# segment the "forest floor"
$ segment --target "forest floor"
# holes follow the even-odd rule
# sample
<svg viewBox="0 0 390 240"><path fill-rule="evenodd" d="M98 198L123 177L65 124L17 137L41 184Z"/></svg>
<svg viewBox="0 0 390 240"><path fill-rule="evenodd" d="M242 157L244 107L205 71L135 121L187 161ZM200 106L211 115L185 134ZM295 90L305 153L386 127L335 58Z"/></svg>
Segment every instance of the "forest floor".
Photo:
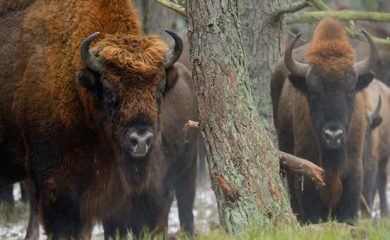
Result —
<svg viewBox="0 0 390 240"><path fill-rule="evenodd" d="M287 227L282 229L249 230L241 235L239 239L281 239L285 240L316 239L324 240L343 239L371 239L390 240L390 219L383 219L379 218L378 201L376 199L372 219L360 220L356 229L351 230L334 223L311 227L291 228ZM237 239L224 233L224 232L218 229L218 219L217 202L208 182L197 189L194 211L195 221L195 225L198 239ZM15 240L23 239L27 224L29 210L27 205L19 201L17 201L15 207L11 212L9 209L0 209L0 239ZM176 202L174 202L169 217L169 234L173 235L179 230L179 221ZM95 226L93 236L93 240L99 240L103 239L103 230L101 226ZM20 199L20 192L19 188L15 188L14 194L16 199ZM390 184L388 184L388 199L390 199ZM40 240L46 239L45 235L41 234ZM185 237L179 237L180 239Z"/></svg>

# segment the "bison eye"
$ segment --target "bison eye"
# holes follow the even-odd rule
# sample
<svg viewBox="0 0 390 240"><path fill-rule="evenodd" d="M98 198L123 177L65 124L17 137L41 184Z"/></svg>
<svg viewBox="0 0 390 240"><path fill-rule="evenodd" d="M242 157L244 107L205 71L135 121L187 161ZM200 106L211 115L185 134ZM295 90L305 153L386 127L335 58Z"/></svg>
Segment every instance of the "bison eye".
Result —
<svg viewBox="0 0 390 240"><path fill-rule="evenodd" d="M104 88L103 93L103 102L107 113L112 117L115 115L119 107L119 98L117 94L112 90L108 88Z"/></svg>
<svg viewBox="0 0 390 240"><path fill-rule="evenodd" d="M105 104L109 107L115 107L119 105L119 99L117 95L115 93L111 92L106 92L105 90L104 98Z"/></svg>

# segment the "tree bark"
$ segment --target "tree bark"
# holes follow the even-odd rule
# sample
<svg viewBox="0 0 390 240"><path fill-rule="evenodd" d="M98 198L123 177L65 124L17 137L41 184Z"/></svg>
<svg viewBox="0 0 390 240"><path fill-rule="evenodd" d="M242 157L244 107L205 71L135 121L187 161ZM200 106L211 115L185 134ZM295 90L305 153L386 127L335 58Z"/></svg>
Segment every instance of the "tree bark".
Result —
<svg viewBox="0 0 390 240"><path fill-rule="evenodd" d="M204 136L213 190L217 198L220 222L228 232L235 233L241 232L251 223L261 226L283 224L297 224L293 214L279 175L279 162L276 150L257 113L257 106L253 98L251 80L248 69L248 59L245 55L245 43L243 36L249 33L242 31L238 1L242 6L242 0L224 0L220 1L198 0L188 0L187 15L194 83L196 88L200 113L200 128ZM265 41L260 46L271 61L275 61L280 51L280 43L276 44L277 51L273 42L280 40L271 38L272 34L264 33L265 36L257 36ZM271 73L274 67L264 60L261 67Z"/></svg>
<svg viewBox="0 0 390 240"><path fill-rule="evenodd" d="M258 112L268 120L268 124L272 124L272 117L270 91L270 80L275 66L281 55L284 31L282 21L274 21L274 12L281 7L280 0L241 0L238 9L239 18L241 22L241 32L244 43L245 55L248 64L249 74L253 91L254 98Z"/></svg>

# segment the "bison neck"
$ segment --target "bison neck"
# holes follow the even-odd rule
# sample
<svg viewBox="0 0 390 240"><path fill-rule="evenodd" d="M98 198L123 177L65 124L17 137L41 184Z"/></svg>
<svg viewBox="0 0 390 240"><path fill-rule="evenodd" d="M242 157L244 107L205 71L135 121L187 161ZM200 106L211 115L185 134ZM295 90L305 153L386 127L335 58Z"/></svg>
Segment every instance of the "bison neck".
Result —
<svg viewBox="0 0 390 240"><path fill-rule="evenodd" d="M96 141L95 154L92 173L92 179L83 198L82 216L86 218L100 219L104 219L111 216L120 206L127 197L144 189L149 181L149 161L146 159L136 159L129 157L123 155L118 144L105 134L102 134L96 138L100 140Z"/></svg>
<svg viewBox="0 0 390 240"><path fill-rule="evenodd" d="M337 150L330 150L325 149L321 150L320 163L325 172L325 182L326 186L322 189L321 188L320 194L322 202L329 208L333 208L337 203L339 201L343 191L343 187L341 179L341 172L342 166L346 158L346 153L345 149Z"/></svg>

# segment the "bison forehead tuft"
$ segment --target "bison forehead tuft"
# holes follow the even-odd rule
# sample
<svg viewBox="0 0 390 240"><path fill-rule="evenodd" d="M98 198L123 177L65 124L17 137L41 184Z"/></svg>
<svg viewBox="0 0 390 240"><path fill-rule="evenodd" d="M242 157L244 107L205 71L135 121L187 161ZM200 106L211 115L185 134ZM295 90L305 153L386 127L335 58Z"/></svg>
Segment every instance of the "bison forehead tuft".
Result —
<svg viewBox="0 0 390 240"><path fill-rule="evenodd" d="M133 74L139 75L147 77L156 74L163 66L164 58L168 48L165 43L156 36L139 36L118 34L120 35L108 35L103 37L96 45L97 53L104 61L107 64Z"/></svg>
<svg viewBox="0 0 390 240"><path fill-rule="evenodd" d="M344 74L345 70L352 68L355 60L355 51L350 44L347 38L346 32L343 25L334 19L326 18L318 24L314 33L313 39L305 54L305 61L313 65L320 66L323 71L328 73L337 75Z"/></svg>

